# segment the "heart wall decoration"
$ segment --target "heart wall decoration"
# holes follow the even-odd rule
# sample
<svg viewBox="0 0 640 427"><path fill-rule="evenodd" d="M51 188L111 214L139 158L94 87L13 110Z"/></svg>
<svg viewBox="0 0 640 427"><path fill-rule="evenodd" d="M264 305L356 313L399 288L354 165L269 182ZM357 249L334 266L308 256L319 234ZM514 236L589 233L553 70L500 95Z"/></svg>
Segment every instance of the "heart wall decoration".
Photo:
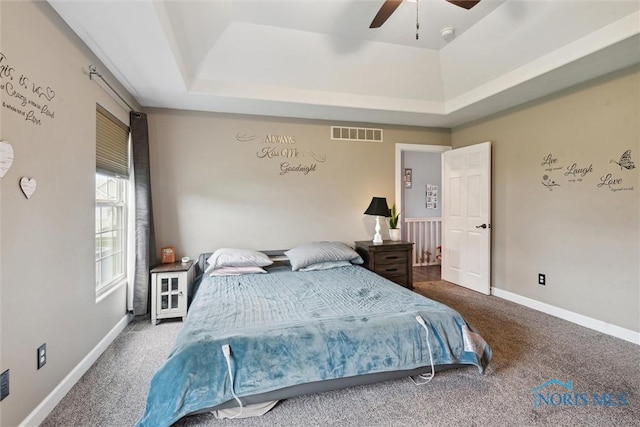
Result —
<svg viewBox="0 0 640 427"><path fill-rule="evenodd" d="M14 153L12 145L6 141L0 141L0 178L2 178L11 167L14 159Z"/></svg>
<svg viewBox="0 0 640 427"><path fill-rule="evenodd" d="M37 183L35 179L30 177L22 177L20 181L20 186L26 198L29 199L31 198L35 191L37 186Z"/></svg>

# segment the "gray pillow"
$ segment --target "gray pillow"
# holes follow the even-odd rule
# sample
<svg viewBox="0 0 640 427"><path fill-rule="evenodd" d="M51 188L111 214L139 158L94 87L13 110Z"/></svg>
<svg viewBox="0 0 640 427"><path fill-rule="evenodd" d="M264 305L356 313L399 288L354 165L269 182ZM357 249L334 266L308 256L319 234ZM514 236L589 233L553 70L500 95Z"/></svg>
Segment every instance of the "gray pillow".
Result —
<svg viewBox="0 0 640 427"><path fill-rule="evenodd" d="M285 252L285 254L290 261L293 272L314 264L336 261L349 261L354 264L362 264L363 260L355 250L340 242L332 242L325 241L321 242L313 242L298 246Z"/></svg>
<svg viewBox="0 0 640 427"><path fill-rule="evenodd" d="M264 267L273 264L273 261L265 254L261 252L253 250L232 248L220 248L211 255L207 261L209 265L205 271L207 274L216 269L224 267L244 267L253 266Z"/></svg>
<svg viewBox="0 0 640 427"><path fill-rule="evenodd" d="M313 271L324 270L334 268L348 266L352 266L351 262L345 260L343 261L331 261L316 263L299 269L298 271Z"/></svg>

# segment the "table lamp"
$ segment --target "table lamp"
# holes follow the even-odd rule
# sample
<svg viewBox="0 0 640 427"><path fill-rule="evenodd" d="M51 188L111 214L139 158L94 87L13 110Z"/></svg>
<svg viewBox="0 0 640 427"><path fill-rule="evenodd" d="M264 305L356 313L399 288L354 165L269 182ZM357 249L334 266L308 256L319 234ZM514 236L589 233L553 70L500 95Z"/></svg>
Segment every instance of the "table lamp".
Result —
<svg viewBox="0 0 640 427"><path fill-rule="evenodd" d="M380 234L380 227L379 218L380 216L387 217L390 215L389 210L387 203L386 198L382 197L373 197L369 206L364 213L366 215L375 215L376 219L375 234L373 240L373 244L380 244L383 242L382 237Z"/></svg>

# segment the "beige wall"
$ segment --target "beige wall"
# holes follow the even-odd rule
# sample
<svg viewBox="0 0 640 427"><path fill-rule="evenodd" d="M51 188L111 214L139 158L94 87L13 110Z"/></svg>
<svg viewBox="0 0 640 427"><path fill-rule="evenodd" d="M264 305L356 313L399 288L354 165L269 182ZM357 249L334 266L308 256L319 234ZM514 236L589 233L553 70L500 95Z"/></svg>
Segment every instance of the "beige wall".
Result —
<svg viewBox="0 0 640 427"><path fill-rule="evenodd" d="M328 122L189 112L156 109L149 112L152 188L157 241L158 246L175 246L178 255L196 256L200 253L227 246L260 249L280 249L315 240L335 240L347 243L373 238L374 219L363 214L373 196L386 197L390 205L394 199L395 143L416 143L438 145L450 145L450 130L384 126L384 142L379 143L330 140L330 126L345 124ZM316 164L316 170L308 173L292 172L281 175L282 162L289 162L292 166ZM257 154L270 147L281 154L283 149L297 152L299 156L286 159L281 157L261 158ZM268 134L295 138L295 143L289 144L263 142ZM324 162L313 159L312 152L326 158ZM239 135L252 141L238 142Z"/></svg>
<svg viewBox="0 0 640 427"><path fill-rule="evenodd" d="M452 144L454 148L488 140L492 142L492 238L492 286L507 291L634 331L640 331L640 281L639 277L640 241L640 123L640 71L636 66L486 120L453 129ZM628 149L637 168L630 170L622 169L614 163ZM626 191L611 191L608 186L597 186L609 172L613 179L624 180L610 188L634 188ZM584 177L564 175L575 162L577 167L592 168ZM552 171L541 165L548 153L557 159ZM546 273L547 286L537 285L537 273ZM544 174L556 183L560 186L548 187L542 184Z"/></svg>
<svg viewBox="0 0 640 427"><path fill-rule="evenodd" d="M0 182L1 271L0 354L0 372L10 368L11 393L1 404L0 426L13 426L23 421L113 327L126 313L125 289L121 288L98 303L95 295L94 236L95 111L97 101L128 124L128 113L95 83L89 80L85 71L90 63L105 69L59 18L46 2L23 2L1 1L1 51L13 70L13 81L8 75L0 80L3 104L0 108L0 138L13 144L15 159L12 167ZM37 112L38 126L3 105L11 105L28 113L35 108L28 104L23 107L20 100L6 91L8 82L10 89L41 105L47 104L54 117ZM28 201L17 184L23 175L37 179L37 191ZM36 370L36 348L46 342L48 351L48 363L40 370ZM33 83L44 88L49 87L56 93L50 101L33 93ZM26 88L20 87L19 80L23 75L29 79Z"/></svg>

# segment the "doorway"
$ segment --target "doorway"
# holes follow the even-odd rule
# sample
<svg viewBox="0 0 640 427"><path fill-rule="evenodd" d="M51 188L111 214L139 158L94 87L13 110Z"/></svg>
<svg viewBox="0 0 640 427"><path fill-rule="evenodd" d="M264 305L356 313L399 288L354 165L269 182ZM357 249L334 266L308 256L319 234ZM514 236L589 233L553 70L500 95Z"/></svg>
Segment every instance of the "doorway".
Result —
<svg viewBox="0 0 640 427"><path fill-rule="evenodd" d="M440 191L441 167L442 152L450 151L452 147L414 144L396 144L395 192L396 196L395 204L402 213L401 219L403 240L407 240L414 243L412 262L414 281L435 281L441 279L439 244L441 237L441 222L442 200ZM408 177L412 181L407 184Z"/></svg>
<svg viewBox="0 0 640 427"><path fill-rule="evenodd" d="M490 295L491 229L491 142L486 142L453 150L449 147L408 144L396 144L395 182L396 206L403 207L403 189L407 174L403 167L403 154L408 152L439 153L441 158L442 190L438 189L442 209L441 250L441 279ZM414 257L411 262L416 265L416 249L417 243L414 243ZM403 237L407 240L414 242L403 230ZM408 224L405 217L403 225ZM429 203L427 186L427 204Z"/></svg>

